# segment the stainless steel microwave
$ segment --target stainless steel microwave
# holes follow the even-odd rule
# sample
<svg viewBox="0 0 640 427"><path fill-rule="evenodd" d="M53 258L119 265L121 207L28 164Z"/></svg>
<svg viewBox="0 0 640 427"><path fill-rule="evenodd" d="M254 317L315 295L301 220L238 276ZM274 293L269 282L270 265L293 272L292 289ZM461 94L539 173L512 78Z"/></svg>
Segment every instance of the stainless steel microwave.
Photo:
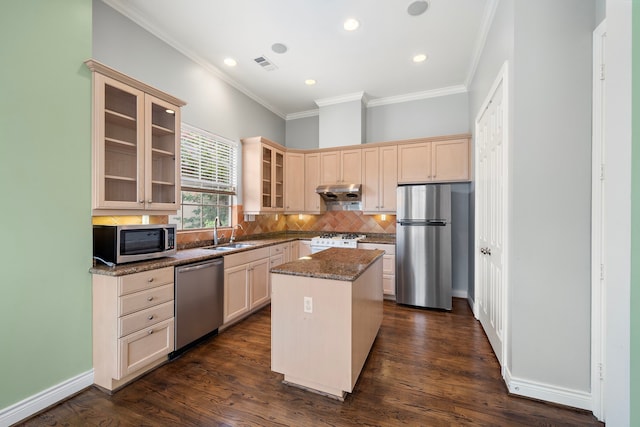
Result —
<svg viewBox="0 0 640 427"><path fill-rule="evenodd" d="M146 225L93 225L93 250L94 258L108 265L159 258L176 254L176 224L150 224Z"/></svg>

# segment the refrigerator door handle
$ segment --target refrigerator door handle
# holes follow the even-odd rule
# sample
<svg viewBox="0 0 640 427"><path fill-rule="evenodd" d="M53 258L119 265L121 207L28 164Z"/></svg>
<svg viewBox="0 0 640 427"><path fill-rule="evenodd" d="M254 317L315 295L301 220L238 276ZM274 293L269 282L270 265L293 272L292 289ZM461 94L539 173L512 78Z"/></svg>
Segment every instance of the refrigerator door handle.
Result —
<svg viewBox="0 0 640 427"><path fill-rule="evenodd" d="M434 226L445 226L447 225L447 221L438 219L439 220L427 220L427 225Z"/></svg>
<svg viewBox="0 0 640 427"><path fill-rule="evenodd" d="M401 226L445 226L449 223L445 220L435 220L407 221L400 220L398 223Z"/></svg>

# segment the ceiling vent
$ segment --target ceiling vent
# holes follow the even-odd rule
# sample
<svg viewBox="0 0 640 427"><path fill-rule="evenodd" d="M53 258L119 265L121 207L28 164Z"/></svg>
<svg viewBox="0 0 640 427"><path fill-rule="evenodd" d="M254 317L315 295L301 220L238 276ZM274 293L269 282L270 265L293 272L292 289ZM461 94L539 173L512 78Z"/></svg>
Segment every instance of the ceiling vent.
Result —
<svg viewBox="0 0 640 427"><path fill-rule="evenodd" d="M270 60L265 56L264 55L254 59L254 61L264 69L267 71L272 71L277 69L277 66Z"/></svg>

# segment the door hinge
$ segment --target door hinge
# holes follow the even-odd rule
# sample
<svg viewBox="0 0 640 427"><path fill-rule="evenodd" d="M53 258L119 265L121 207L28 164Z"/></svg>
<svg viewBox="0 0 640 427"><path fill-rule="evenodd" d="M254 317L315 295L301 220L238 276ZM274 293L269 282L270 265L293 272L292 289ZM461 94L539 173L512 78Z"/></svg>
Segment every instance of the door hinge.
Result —
<svg viewBox="0 0 640 427"><path fill-rule="evenodd" d="M605 278L605 274L604 270L605 268L604 264L600 264L600 280L604 280Z"/></svg>
<svg viewBox="0 0 640 427"><path fill-rule="evenodd" d="M600 166L600 180L603 181L605 180L605 166L606 165L602 164Z"/></svg>
<svg viewBox="0 0 640 427"><path fill-rule="evenodd" d="M604 380L604 370L603 365L602 363L598 363L598 367L597 365L598 371L598 375L600 380Z"/></svg>
<svg viewBox="0 0 640 427"><path fill-rule="evenodd" d="M605 64L603 63L600 68L600 80L605 80Z"/></svg>

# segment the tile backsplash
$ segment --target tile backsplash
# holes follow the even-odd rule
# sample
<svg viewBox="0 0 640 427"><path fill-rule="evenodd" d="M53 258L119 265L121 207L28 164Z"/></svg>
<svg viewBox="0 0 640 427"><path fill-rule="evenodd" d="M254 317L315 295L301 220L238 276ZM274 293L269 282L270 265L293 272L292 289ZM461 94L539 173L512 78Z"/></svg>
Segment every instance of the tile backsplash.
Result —
<svg viewBox="0 0 640 427"><path fill-rule="evenodd" d="M319 215L296 214L292 215L275 214L263 215L255 215L253 221L244 221L244 214L241 204L233 207L232 213L236 224L240 224L243 228L236 230L236 237L248 236L258 234L289 231L346 232L364 233L395 233L395 215L386 214L384 221L382 215L366 215L359 211L332 211ZM178 246L184 248L213 244L213 230L185 230L178 234ZM122 224L142 224L142 216L105 216L105 217L92 217L92 223L113 225ZM168 216L150 216L149 223L168 223ZM231 232L230 228L222 228L219 233L226 238L230 237Z"/></svg>

